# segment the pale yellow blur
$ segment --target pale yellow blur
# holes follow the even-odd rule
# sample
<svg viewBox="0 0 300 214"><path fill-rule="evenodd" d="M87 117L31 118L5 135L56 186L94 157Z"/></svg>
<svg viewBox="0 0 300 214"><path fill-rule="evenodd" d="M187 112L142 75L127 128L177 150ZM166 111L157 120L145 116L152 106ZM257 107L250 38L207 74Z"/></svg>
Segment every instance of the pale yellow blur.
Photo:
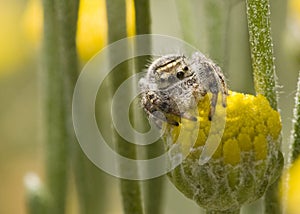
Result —
<svg viewBox="0 0 300 214"><path fill-rule="evenodd" d="M78 19L77 28L77 36L76 40L79 57L83 63L87 61L107 44L107 20L106 7L105 0L81 0L79 7ZM37 47L41 45L42 36L43 14L41 0L29 0L26 10L24 14L24 30L26 34L28 40L32 45ZM127 33L129 37L135 34L135 18L134 5L133 0L126 0L126 11Z"/></svg>

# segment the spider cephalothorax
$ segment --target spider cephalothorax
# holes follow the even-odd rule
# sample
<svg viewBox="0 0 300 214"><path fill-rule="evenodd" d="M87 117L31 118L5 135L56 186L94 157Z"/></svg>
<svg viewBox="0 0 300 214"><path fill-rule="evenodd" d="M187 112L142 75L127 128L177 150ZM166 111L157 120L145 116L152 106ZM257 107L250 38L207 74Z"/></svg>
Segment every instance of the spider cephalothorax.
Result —
<svg viewBox="0 0 300 214"><path fill-rule="evenodd" d="M142 97L141 102L144 109L148 116L167 122L174 125L178 125L178 122L167 115L173 115L182 117L193 120L197 119L188 113L190 109L195 109L199 101L209 92L212 94L210 112L208 116L210 120L214 114L219 91L222 93L222 103L225 108L226 105L227 88L224 77L219 67L209 59L199 52L195 52L190 59L182 55L169 55L163 56L152 62L148 69L146 77L142 78L140 81L140 86L142 90Z"/></svg>

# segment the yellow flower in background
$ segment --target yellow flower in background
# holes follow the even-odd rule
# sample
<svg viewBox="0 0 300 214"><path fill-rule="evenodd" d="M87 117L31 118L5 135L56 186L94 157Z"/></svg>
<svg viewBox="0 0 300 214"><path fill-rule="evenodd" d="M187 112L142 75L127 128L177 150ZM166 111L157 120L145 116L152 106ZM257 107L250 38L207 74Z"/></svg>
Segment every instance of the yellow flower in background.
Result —
<svg viewBox="0 0 300 214"><path fill-rule="evenodd" d="M299 51L299 47L300 39L299 35L300 33L300 1L298 0L289 0L288 5L288 15L287 30L288 30L286 35L285 42L288 50L294 54L298 55Z"/></svg>
<svg viewBox="0 0 300 214"><path fill-rule="evenodd" d="M99 51L106 45L107 41L107 28L106 9L105 0L81 0L79 6L77 28L77 34L76 41L79 58L84 62L88 61L91 57ZM32 45L37 46L41 43L42 33L43 15L42 4L41 0L29 0L26 10L24 14L24 28L28 39ZM135 34L135 20L134 7L133 0L126 0L126 9L127 33L129 37Z"/></svg>
<svg viewBox="0 0 300 214"><path fill-rule="evenodd" d="M22 6L13 1L5 1L1 4L5 4L5 6L0 7L0 23L1 27L0 34L0 75L7 74L19 67L23 67L25 62L28 58L29 53L28 44L24 40L24 36L22 31L21 24L20 19L21 21Z"/></svg>
<svg viewBox="0 0 300 214"><path fill-rule="evenodd" d="M290 0L289 5L289 9L291 12L291 16L295 18L295 20L296 18L299 24L300 22L300 1L298 0Z"/></svg>
<svg viewBox="0 0 300 214"><path fill-rule="evenodd" d="M280 193L283 198L282 199L283 205L286 209L286 214L299 214L300 210L299 206L300 202L300 158L298 158L284 174L282 178L282 182L281 186ZM287 175L289 176L287 186L286 185L285 180L286 182ZM285 200L284 196L285 197L287 198Z"/></svg>
<svg viewBox="0 0 300 214"><path fill-rule="evenodd" d="M107 23L105 5L105 0L81 0L80 3L78 17L77 32L77 36L76 41L79 57L84 61L88 60L103 47L107 42Z"/></svg>
<svg viewBox="0 0 300 214"><path fill-rule="evenodd" d="M263 195L269 185L271 185L280 174L283 166L283 157L280 151L280 140L281 125L279 113L271 108L266 98L261 95L256 96L243 94L234 92L231 92L227 99L226 116L226 121L224 133L213 133L210 137L217 139L217 135L221 135L221 141L217 149L207 163L203 164L199 164L199 159L208 138L210 129L212 122L208 120L208 116L210 107L210 100L208 96L198 104L198 111L197 122L181 118L181 122L178 127L167 124L164 138L167 147L172 148L177 145L179 149L174 151L183 154L183 150L191 145L190 139L196 139L194 145L190 148L187 156L182 163L169 173L170 180L184 195L198 203L202 207L208 210L223 211L235 210L245 204L255 201ZM218 115L223 106L217 106L215 117L216 117L218 127Z"/></svg>
<svg viewBox="0 0 300 214"><path fill-rule="evenodd" d="M42 10L42 2L39 0L29 0L27 4L27 6L23 15L23 29L27 40L33 48L35 48L39 47L41 42L42 36L43 15Z"/></svg>

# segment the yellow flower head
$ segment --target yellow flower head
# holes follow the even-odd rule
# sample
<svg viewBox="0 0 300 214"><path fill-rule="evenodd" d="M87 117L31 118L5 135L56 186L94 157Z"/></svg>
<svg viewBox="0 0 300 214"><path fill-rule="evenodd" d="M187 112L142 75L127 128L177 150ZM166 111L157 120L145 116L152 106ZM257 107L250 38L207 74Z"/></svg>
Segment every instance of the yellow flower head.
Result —
<svg viewBox="0 0 300 214"><path fill-rule="evenodd" d="M282 198L283 206L287 209L284 211L288 214L297 214L299 213L300 195L300 158L298 158L284 174L282 178L282 183L281 187L280 192Z"/></svg>
<svg viewBox="0 0 300 214"><path fill-rule="evenodd" d="M280 150L280 137L281 125L279 113L271 108L266 98L261 95L256 96L243 94L234 92L231 92L227 99L225 128L223 133L214 132L210 133L212 123L208 118L210 103L208 95L198 104L198 111L197 122L185 119L181 119L181 123L177 127L166 124L166 130L164 138L167 146L171 148L174 144L178 144L182 151L189 151L182 163L169 173L169 177L178 189L189 198L193 199L201 206L207 209L214 210L229 210L238 208L243 204L251 202L257 199L263 195L267 187L279 176L283 163L283 159ZM216 140L221 139L220 143L217 148L208 161L203 165L199 163L199 159L204 148L209 143L213 143L214 138ZM217 127L223 107L218 104L215 115ZM191 139L195 139L195 142L190 142ZM208 137L211 138L209 142Z"/></svg>

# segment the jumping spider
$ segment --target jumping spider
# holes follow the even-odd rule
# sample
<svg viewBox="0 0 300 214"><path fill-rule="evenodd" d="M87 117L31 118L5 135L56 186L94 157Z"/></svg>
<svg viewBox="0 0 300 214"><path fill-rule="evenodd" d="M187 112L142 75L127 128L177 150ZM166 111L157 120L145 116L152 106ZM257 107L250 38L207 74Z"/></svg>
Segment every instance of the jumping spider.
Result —
<svg viewBox="0 0 300 214"><path fill-rule="evenodd" d="M223 107L226 107L226 98L228 94L226 83L220 68L216 64L199 52L195 52L190 59L182 55L169 55L163 56L155 60L150 66L145 77L141 79L139 83L142 90L141 104L148 116L154 118L156 123L164 121L176 126L179 125L177 121L167 115L173 115L189 119L190 120L197 120L196 118L187 112L196 107L199 102L209 91L212 95L209 114L207 119L211 120L215 112L219 91L222 95L222 103Z"/></svg>

